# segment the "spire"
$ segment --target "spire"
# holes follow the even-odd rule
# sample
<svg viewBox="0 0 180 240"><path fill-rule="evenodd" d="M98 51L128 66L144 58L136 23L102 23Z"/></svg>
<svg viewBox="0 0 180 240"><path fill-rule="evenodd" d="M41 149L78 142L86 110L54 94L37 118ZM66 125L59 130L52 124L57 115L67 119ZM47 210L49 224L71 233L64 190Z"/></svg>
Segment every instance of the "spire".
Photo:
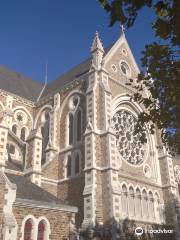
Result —
<svg viewBox="0 0 180 240"><path fill-rule="evenodd" d="M46 62L45 75L45 82L39 95L36 101L38 102L42 95L47 85L48 79L48 61Z"/></svg>
<svg viewBox="0 0 180 240"><path fill-rule="evenodd" d="M92 44L91 51L92 52L97 51L95 50L99 50L103 52L104 54L104 50L101 40L100 40L98 32L96 31L94 39Z"/></svg>
<svg viewBox="0 0 180 240"><path fill-rule="evenodd" d="M96 31L94 39L92 45L91 49L92 59L92 67L98 70L102 67L102 63L104 52L104 50L101 40L100 40L98 32Z"/></svg>

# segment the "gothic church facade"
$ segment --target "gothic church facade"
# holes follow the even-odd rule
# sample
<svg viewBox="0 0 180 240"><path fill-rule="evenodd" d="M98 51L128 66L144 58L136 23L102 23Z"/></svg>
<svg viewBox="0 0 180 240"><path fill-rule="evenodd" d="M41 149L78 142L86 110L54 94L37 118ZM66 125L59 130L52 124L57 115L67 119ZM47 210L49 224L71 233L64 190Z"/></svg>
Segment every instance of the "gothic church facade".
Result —
<svg viewBox="0 0 180 240"><path fill-rule="evenodd" d="M142 107L129 99L134 90L126 85L129 78L136 78L139 70L123 32L115 44L108 48L104 49L97 32L91 48L91 57L61 76L56 80L44 86L28 78L2 67L0 69L0 182L0 223L1 239L42 240L52 240L69 239L75 222L76 227L86 228L95 224L109 224L113 219L119 222L127 218L147 227L153 224L170 224L174 223L177 229L177 215L173 199L179 198L178 185L180 178L180 166L178 161L167 154L164 148L158 149L157 147L161 142L157 134L151 135L147 129L147 143L143 145L140 141L138 135L133 135L134 129L138 114L142 111Z"/></svg>

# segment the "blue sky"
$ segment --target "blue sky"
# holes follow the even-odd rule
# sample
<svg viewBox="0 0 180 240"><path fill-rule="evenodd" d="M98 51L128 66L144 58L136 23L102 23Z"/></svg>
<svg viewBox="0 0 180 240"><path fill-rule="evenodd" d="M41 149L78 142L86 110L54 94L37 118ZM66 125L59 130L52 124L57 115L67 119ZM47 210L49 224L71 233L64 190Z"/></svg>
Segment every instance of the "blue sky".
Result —
<svg viewBox="0 0 180 240"><path fill-rule="evenodd" d="M0 64L18 72L26 75L38 81L44 81L45 69L46 60L48 63L48 82L57 78L57 77L89 56L91 44L96 30L98 30L103 43L105 47L117 40L120 34L120 30L119 23L110 28L108 16L100 6L96 0L33 0L1 0L0 13ZM146 44L154 41L153 33L151 28L151 24L153 17L151 12L146 9L139 16L134 26L126 31L126 36L138 64L140 65L141 52Z"/></svg>

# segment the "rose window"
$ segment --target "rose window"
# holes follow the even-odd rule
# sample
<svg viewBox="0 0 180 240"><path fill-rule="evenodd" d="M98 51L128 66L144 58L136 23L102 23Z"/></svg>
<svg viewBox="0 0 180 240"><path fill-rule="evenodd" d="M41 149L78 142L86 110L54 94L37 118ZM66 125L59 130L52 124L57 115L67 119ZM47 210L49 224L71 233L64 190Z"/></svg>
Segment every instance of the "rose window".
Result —
<svg viewBox="0 0 180 240"><path fill-rule="evenodd" d="M18 113L17 116L17 120L18 122L22 122L23 120L23 114L22 113Z"/></svg>
<svg viewBox="0 0 180 240"><path fill-rule="evenodd" d="M132 164L134 165L138 165L142 163L144 159L145 151L145 145L141 143L140 138L140 134L138 134L134 135L135 125L137 121L137 119L129 112L125 110L120 110L114 115L113 120L113 126L115 130L116 134L116 141L118 150L120 154L127 162Z"/></svg>
<svg viewBox="0 0 180 240"><path fill-rule="evenodd" d="M26 123L28 119L26 113L23 111L19 110L15 112L15 117L16 121L20 124L26 124Z"/></svg>

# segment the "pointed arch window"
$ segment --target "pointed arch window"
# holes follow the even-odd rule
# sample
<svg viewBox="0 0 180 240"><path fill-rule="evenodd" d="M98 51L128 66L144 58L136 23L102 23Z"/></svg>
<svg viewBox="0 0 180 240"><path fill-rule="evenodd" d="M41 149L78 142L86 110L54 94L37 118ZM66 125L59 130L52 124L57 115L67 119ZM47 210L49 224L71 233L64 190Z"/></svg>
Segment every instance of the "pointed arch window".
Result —
<svg viewBox="0 0 180 240"><path fill-rule="evenodd" d="M47 109L49 110L45 110L42 114L41 119L42 119L41 132L43 141L42 142L42 153L41 164L44 164L46 160L46 148L49 141L49 137L50 125L50 113L49 111L51 110Z"/></svg>
<svg viewBox="0 0 180 240"><path fill-rule="evenodd" d="M141 202L141 193L139 188L137 188L136 191L135 206L135 211L137 220L138 219L140 219L142 214L140 213L142 213Z"/></svg>
<svg viewBox="0 0 180 240"><path fill-rule="evenodd" d="M142 206L143 216L145 219L148 218L148 202L147 193L144 189L142 193Z"/></svg>
<svg viewBox="0 0 180 240"><path fill-rule="evenodd" d="M76 153L75 160L75 174L78 174L80 171L80 160L79 153Z"/></svg>
<svg viewBox="0 0 180 240"><path fill-rule="evenodd" d="M125 184L122 186L122 206L123 214L126 218L128 215L128 203L127 192L127 188Z"/></svg>
<svg viewBox="0 0 180 240"><path fill-rule="evenodd" d="M16 136L17 132L17 127L18 126L14 125L12 127L12 131Z"/></svg>
<svg viewBox="0 0 180 240"><path fill-rule="evenodd" d="M38 225L38 235L37 240L45 240L45 222L42 220L41 220Z"/></svg>
<svg viewBox="0 0 180 240"><path fill-rule="evenodd" d="M149 195L149 208L150 218L153 219L155 218L154 207L154 200L152 192L150 190Z"/></svg>
<svg viewBox="0 0 180 240"><path fill-rule="evenodd" d="M71 113L69 113L69 144L71 145L73 142L73 114Z"/></svg>
<svg viewBox="0 0 180 240"><path fill-rule="evenodd" d="M28 219L25 224L24 229L24 240L32 240L32 235L33 227L32 220L30 219Z"/></svg>
<svg viewBox="0 0 180 240"><path fill-rule="evenodd" d="M81 139L81 135L82 121L82 114L81 110L78 110L77 115L77 141L80 141Z"/></svg>
<svg viewBox="0 0 180 240"><path fill-rule="evenodd" d="M129 213L130 217L134 217L135 213L135 203L134 194L134 190L132 186L129 188Z"/></svg>
<svg viewBox="0 0 180 240"><path fill-rule="evenodd" d="M67 177L70 177L71 175L71 164L72 166L71 159L71 155L68 155L67 162Z"/></svg>
<svg viewBox="0 0 180 240"><path fill-rule="evenodd" d="M41 133L43 137L44 134L44 126L41 127Z"/></svg>
<svg viewBox="0 0 180 240"><path fill-rule="evenodd" d="M20 137L22 141L25 141L26 137L26 130L24 126L21 130L21 132Z"/></svg>

